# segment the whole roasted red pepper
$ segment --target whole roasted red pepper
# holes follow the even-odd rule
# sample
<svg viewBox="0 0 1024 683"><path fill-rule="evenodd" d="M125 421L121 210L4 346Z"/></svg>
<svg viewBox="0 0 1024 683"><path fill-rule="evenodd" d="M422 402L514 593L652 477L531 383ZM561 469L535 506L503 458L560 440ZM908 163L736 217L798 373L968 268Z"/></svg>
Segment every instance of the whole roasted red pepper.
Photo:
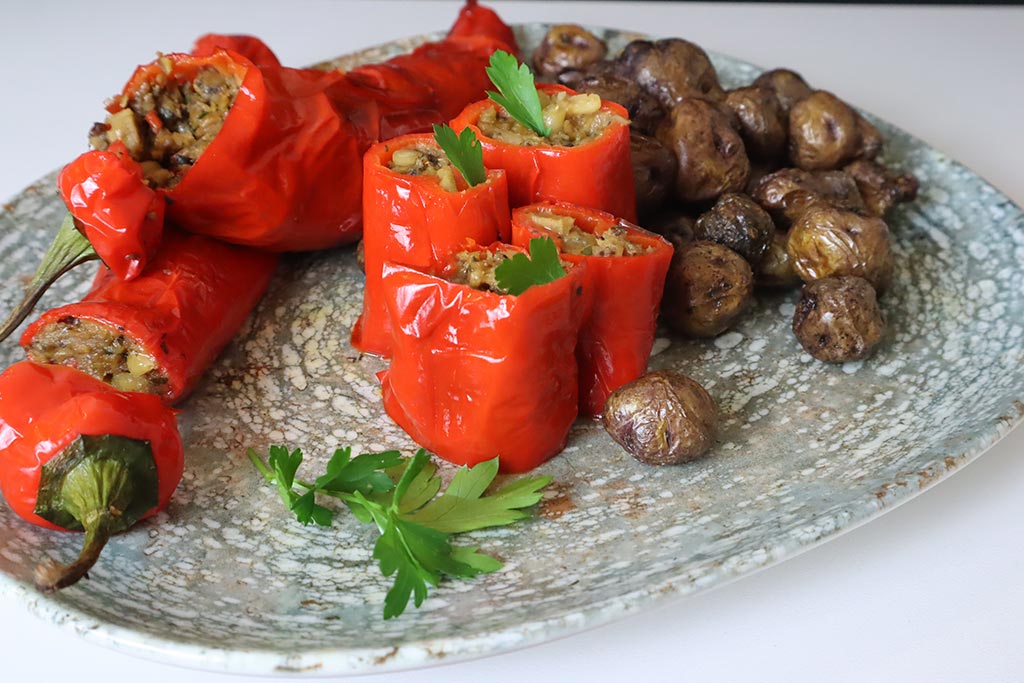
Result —
<svg viewBox="0 0 1024 683"><path fill-rule="evenodd" d="M84 549L78 560L65 568L49 562L36 569L36 585L46 591L67 587L87 574L110 536L128 529L139 520L151 516L166 505L183 475L183 451L174 413L155 396L123 393L75 369L22 361L0 374L0 488L10 508L26 521L49 529L85 531Z"/></svg>
<svg viewBox="0 0 1024 683"><path fill-rule="evenodd" d="M563 252L561 256L566 261L585 264L587 281L593 295L591 310L581 329L577 355L579 363L580 413L590 416L601 415L608 396L617 388L639 377L645 372L654 340L658 314L673 248L664 238L622 220L608 213L564 203L539 203L518 208L513 213L513 244L524 246L535 237L551 237L561 249L564 239L559 233L536 222L533 218L537 213L571 217L580 230L597 236L614 229L626 240L644 251L631 255L576 254Z"/></svg>
<svg viewBox="0 0 1024 683"><path fill-rule="evenodd" d="M478 4L477 0L467 0L448 34L448 38L457 38L483 35L497 39L505 43L507 47L503 49L514 55L519 55L519 47L512 29L502 21L500 17L492 10Z"/></svg>
<svg viewBox="0 0 1024 683"><path fill-rule="evenodd" d="M259 38L249 35L230 35L210 33L202 36L196 40L190 52L193 56L201 57L210 56L219 50L229 50L242 55L258 66L263 67L269 66L278 67L282 65L273 51Z"/></svg>
<svg viewBox="0 0 1024 683"><path fill-rule="evenodd" d="M482 113L499 105L489 100L481 100L465 108L451 123L456 132L470 126L478 137L483 150L484 163L487 167L504 169L508 176L510 204L516 207L540 201L563 201L605 211L629 221L636 221L636 206L632 172L628 112L618 104L602 100L602 109L618 117L598 139L572 147L542 144L522 146L489 138L479 129L478 122ZM537 90L550 94L562 92L572 95L577 93L563 86L554 84L538 84Z"/></svg>
<svg viewBox="0 0 1024 683"><path fill-rule="evenodd" d="M420 147L434 149L438 155L445 156L430 134L405 136L375 145L365 154L363 184L364 246L366 281L362 314L353 331L352 344L361 351L389 357L391 349L391 331L380 283L384 262L391 262L428 270L441 267L445 258L453 251L471 244L487 244L510 237L510 222L505 174L499 170L488 172L487 181L467 188L459 175L459 191L444 190L437 175L411 175L397 172L388 167L396 150Z"/></svg>
<svg viewBox="0 0 1024 683"><path fill-rule="evenodd" d="M223 243L198 235L168 232L157 258L142 275L127 283L101 268L91 289L82 301L50 310L27 328L20 341L33 361L58 362L83 369L98 367L93 358L83 358L76 349L86 349L99 358L112 352L103 344L118 344L118 353L126 354L127 368L105 372L101 379L117 383L118 375L138 370L137 378L171 404L184 397L244 322L264 292L275 269L277 256ZM118 338L126 338L135 349L129 352ZM103 337L96 341L97 325Z"/></svg>
<svg viewBox="0 0 1024 683"><path fill-rule="evenodd" d="M385 263L382 286L393 330L393 355L390 367L381 374L384 405L388 415L418 443L450 462L468 466L498 456L502 472L523 472L535 467L561 451L578 409L575 349L579 327L588 303L582 264L566 264L567 275L544 285L533 286L516 296L474 289L410 267Z"/></svg>

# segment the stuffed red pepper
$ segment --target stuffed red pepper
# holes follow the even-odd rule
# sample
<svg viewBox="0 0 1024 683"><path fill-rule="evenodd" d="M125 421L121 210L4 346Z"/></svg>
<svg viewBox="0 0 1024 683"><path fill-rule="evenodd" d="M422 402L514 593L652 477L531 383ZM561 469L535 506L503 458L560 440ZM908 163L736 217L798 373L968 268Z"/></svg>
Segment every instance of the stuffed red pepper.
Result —
<svg viewBox="0 0 1024 683"><path fill-rule="evenodd" d="M563 263L567 274L546 284L531 286L519 295L503 294L495 278L496 267L522 250L505 244L454 253L448 266L437 276L412 267L385 263L382 286L392 325L393 351L391 367L381 374L385 410L416 442L454 464L471 465L499 456L502 472L521 472L531 469L561 451L578 409L575 349L579 327L586 310L588 297L582 264Z"/></svg>
<svg viewBox="0 0 1024 683"><path fill-rule="evenodd" d="M587 279L593 295L591 311L581 330L578 353L581 414L591 416L600 415L607 397L618 387L639 377L645 372L654 340L657 318L673 248L665 239L606 213L564 203L539 203L516 209L513 214L513 244L526 245L534 237L549 236L556 241L565 261L586 264Z"/></svg>
<svg viewBox="0 0 1024 683"><path fill-rule="evenodd" d="M382 267L386 261L429 271L440 266L449 254L470 244L487 244L510 237L510 220L505 173L500 170L489 171L484 182L469 187L431 135L409 135L375 145L365 154L363 184L364 246L366 281L362 314L353 331L352 344L362 351L384 356L390 356L391 334L388 316L380 287Z"/></svg>
<svg viewBox="0 0 1024 683"><path fill-rule="evenodd" d="M125 283L104 268L99 271L88 295L80 302L49 310L26 329L20 341L33 361L73 366L122 390L156 394L170 404L184 397L244 322L264 292L275 269L277 256L223 243L198 235L173 232L166 234L158 257L142 275Z"/></svg>
<svg viewBox="0 0 1024 683"><path fill-rule="evenodd" d="M492 100L483 100L468 106L451 124L458 131L470 126L480 139L487 168L503 168L508 176L510 203L515 207L542 201L564 201L609 212L630 221L636 221L636 206L630 154L630 139L628 113L623 107L591 93L579 94L561 85L537 84L537 89L545 120L551 133L545 138L519 122Z"/></svg>
<svg viewBox="0 0 1024 683"><path fill-rule="evenodd" d="M22 361L0 374L0 488L10 508L26 521L49 529L85 531L84 549L78 560L65 568L48 562L36 569L36 585L47 591L65 587L82 578L95 562L109 537L156 513L167 504L183 473L183 451L174 413L156 396L123 393L75 369Z"/></svg>

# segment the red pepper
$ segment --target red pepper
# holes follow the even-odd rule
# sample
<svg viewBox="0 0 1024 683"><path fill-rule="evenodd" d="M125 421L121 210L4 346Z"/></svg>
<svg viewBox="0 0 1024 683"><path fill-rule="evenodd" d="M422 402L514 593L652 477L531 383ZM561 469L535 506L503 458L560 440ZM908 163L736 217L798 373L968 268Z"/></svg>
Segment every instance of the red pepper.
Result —
<svg viewBox="0 0 1024 683"><path fill-rule="evenodd" d="M409 267L385 263L383 273L383 290L393 330L393 356L390 368L380 374L385 410L416 442L452 463L470 466L498 455L503 472L522 472L534 468L563 449L578 408L577 368L574 354L579 327L588 303L582 264L567 264L567 275L547 284L531 287L518 296L476 290Z"/></svg>
<svg viewBox="0 0 1024 683"><path fill-rule="evenodd" d="M501 20L497 13L486 7L480 6L476 0L467 0L448 34L448 38L467 37L479 35L486 35L502 41L506 44L505 50L514 55L519 55L520 50L512 29Z"/></svg>
<svg viewBox="0 0 1024 683"><path fill-rule="evenodd" d="M445 258L453 251L471 244L487 244L510 237L510 223L506 181L504 171L489 171L486 182L467 188L459 175L461 191L453 192L443 189L437 176L404 174L391 170L388 165L395 150L426 145L443 155L431 134L405 136L372 146L365 156L363 181L364 245L366 281L363 303L363 312L352 333L352 344L362 351L384 356L390 356L391 332L381 288L381 272L385 262L399 263L428 271L442 266Z"/></svg>
<svg viewBox="0 0 1024 683"><path fill-rule="evenodd" d="M263 67L269 66L278 67L282 65L273 51L260 39L254 36L246 35L229 35L210 33L202 36L196 40L190 53L194 56L201 57L211 56L219 50L230 50L242 55L258 66Z"/></svg>
<svg viewBox="0 0 1024 683"><path fill-rule="evenodd" d="M563 241L557 231L543 227L532 220L531 215L537 211L572 217L577 227L588 233L599 235L612 228L622 231L624 239L649 251L629 256L586 255L563 253L562 258L569 262L586 264L587 281L593 296L593 305L581 331L577 355L579 363L580 413L590 416L601 415L608 396L617 388L641 376L646 370L655 335L658 314L673 248L665 239L607 213L564 203L541 203L518 208L513 213L513 244L525 246L535 237L551 237L561 249Z"/></svg>
<svg viewBox="0 0 1024 683"><path fill-rule="evenodd" d="M121 532L166 506L183 473L183 450L174 413L155 396L123 393L75 369L22 361L7 369L0 377L0 488L12 510L28 522L50 529L85 531L85 545L79 560L69 566L41 565L36 572L37 585L44 590L57 590L82 578L95 562L110 535Z"/></svg>
<svg viewBox="0 0 1024 683"><path fill-rule="evenodd" d="M142 275L130 282L123 282L106 270L100 270L89 292L82 301L48 311L26 329L21 340L31 359L46 361L48 351L35 344L37 335L48 325L74 326L78 321L85 320L105 326L130 339L155 361L155 372L167 380L161 396L168 403L176 402L185 396L246 319L264 292L276 267L277 256L226 244L197 235L169 232L156 259ZM84 360L72 356L65 363L84 366Z"/></svg>
<svg viewBox="0 0 1024 683"><path fill-rule="evenodd" d="M106 151L94 150L83 154L62 169L57 180L59 190L64 202L98 255L115 276L126 281L139 275L156 252L162 234L165 203L165 198L146 185L141 167L129 154L124 144L115 141Z"/></svg>
<svg viewBox="0 0 1024 683"><path fill-rule="evenodd" d="M477 124L482 113L498 105L489 100L482 100L468 106L451 124L457 132L469 126L477 136L483 149L484 162L487 167L504 169L508 176L510 204L516 207L540 201L563 201L605 211L632 222L636 221L636 203L632 172L628 112L618 104L602 100L602 109L622 119L611 124L598 139L573 147L546 145L520 146L492 139L483 134ZM546 93L566 92L571 95L577 94L568 88L554 84L538 84L537 89Z"/></svg>

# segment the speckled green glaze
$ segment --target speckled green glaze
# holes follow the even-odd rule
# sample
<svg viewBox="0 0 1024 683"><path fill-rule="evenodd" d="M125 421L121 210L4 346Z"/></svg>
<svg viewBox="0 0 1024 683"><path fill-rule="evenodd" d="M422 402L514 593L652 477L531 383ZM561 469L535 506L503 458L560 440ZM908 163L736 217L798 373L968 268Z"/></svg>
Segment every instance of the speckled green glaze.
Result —
<svg viewBox="0 0 1024 683"><path fill-rule="evenodd" d="M569 634L726 581L786 558L884 512L963 466L1011 429L1024 412L1024 218L1009 200L968 170L893 127L877 122L887 137L887 159L919 175L922 197L893 218L897 281L883 303L891 324L881 349L871 361L832 367L803 354L790 330L795 294L764 296L737 328L708 343L658 339L651 366L679 368L704 384L719 403L724 419L721 442L709 459L661 470L638 464L613 444L596 424L579 422L564 453L539 470L557 480L534 519L512 528L474 534L476 542L506 562L504 570L475 581L445 582L421 608L386 623L380 616L387 584L369 557L375 532L349 519L329 530L298 526L244 457L244 448L280 442L305 446L318 466L334 444L370 449L414 446L382 411L375 374L383 363L354 353L347 340L360 305L361 278L351 249L290 258L281 268L268 297L183 410L181 420L188 460L184 481L167 511L112 542L90 580L52 597L39 596L31 586L32 568L41 557L72 557L81 538L31 528L0 505L0 589L43 617L116 649L189 666L236 672L338 674L390 670L495 653ZM62 216L52 175L33 185L0 212L0 303L6 311ZM713 60L728 87L748 83L758 71L753 67L719 55ZM84 273L61 282L42 302L46 307L70 300L86 286ZM414 38L340 60L346 66L410 48ZM544 28L536 25L519 30L524 44L534 45ZM3 366L22 357L10 341L0 347ZM615 50L632 36L605 31Z"/></svg>

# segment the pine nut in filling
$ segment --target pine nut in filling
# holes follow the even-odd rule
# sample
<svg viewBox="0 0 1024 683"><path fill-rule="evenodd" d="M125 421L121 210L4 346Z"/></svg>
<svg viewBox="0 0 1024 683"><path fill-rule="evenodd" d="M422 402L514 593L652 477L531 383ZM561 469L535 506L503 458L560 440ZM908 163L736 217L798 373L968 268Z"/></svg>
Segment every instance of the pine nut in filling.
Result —
<svg viewBox="0 0 1024 683"><path fill-rule="evenodd" d="M628 232L621 227L611 226L598 235L582 230L576 223L573 217L548 211L529 213L530 219L539 226L546 228L559 235L563 242L562 249L563 253L592 256L631 256L651 252L651 247L635 244L628 239Z"/></svg>
<svg viewBox="0 0 1024 683"><path fill-rule="evenodd" d="M454 168L443 151L437 148L421 144L398 149L394 152L388 165L390 169L400 174L416 176L424 175L437 177L442 189L449 192L457 192L459 188Z"/></svg>
<svg viewBox="0 0 1024 683"><path fill-rule="evenodd" d="M27 350L30 359L36 362L71 366L110 384L119 390L162 395L166 389L167 379L160 370L155 359L117 329L88 320L69 316L45 327L36 334Z"/></svg>
<svg viewBox="0 0 1024 683"><path fill-rule="evenodd" d="M551 135L547 138L540 136L511 117L503 108L497 106L483 110L477 124L483 134L492 139L519 146L550 145L572 147L586 144L599 138L608 127L616 123L629 124L626 119L601 109L601 98L593 93L569 94L565 92L549 93L538 91L545 123L551 130Z"/></svg>

